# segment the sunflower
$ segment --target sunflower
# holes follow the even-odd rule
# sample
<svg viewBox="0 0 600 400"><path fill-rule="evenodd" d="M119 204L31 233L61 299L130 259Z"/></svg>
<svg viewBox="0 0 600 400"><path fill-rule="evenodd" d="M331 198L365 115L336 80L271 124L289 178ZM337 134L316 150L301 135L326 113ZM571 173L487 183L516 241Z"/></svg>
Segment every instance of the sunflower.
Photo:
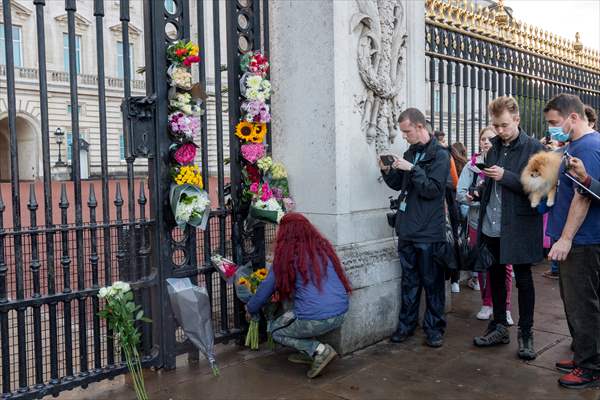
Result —
<svg viewBox="0 0 600 400"><path fill-rule="evenodd" d="M248 285L249 282L248 281L246 278L243 277L239 279L238 284L241 285Z"/></svg>
<svg viewBox="0 0 600 400"><path fill-rule="evenodd" d="M245 121L240 121L236 126L235 133L240 139L248 141L254 134L255 128L253 123Z"/></svg>

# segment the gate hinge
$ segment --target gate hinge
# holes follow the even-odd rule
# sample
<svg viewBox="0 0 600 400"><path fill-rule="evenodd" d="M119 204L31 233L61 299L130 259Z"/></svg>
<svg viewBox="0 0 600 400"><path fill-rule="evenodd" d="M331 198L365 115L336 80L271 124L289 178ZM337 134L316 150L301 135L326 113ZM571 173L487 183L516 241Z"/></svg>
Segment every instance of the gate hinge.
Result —
<svg viewBox="0 0 600 400"><path fill-rule="evenodd" d="M156 99L156 95L150 96L134 96L123 100L121 107L123 115L127 122L126 124L125 145L127 157L131 156L135 158L147 158L155 155L155 147L153 137L154 127L154 120Z"/></svg>

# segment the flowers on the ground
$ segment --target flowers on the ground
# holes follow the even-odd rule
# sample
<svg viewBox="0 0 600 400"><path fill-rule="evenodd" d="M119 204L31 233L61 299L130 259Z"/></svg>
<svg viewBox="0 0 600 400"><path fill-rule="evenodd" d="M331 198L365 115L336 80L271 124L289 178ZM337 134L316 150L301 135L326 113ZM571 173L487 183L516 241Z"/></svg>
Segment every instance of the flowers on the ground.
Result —
<svg viewBox="0 0 600 400"><path fill-rule="evenodd" d="M180 165L185 165L193 163L196 157L197 150L196 146L192 143L185 143L174 147L177 149L173 153L173 159Z"/></svg>
<svg viewBox="0 0 600 400"><path fill-rule="evenodd" d="M184 165L184 166L173 167L173 177L174 181L177 185L181 185L188 184L195 186L201 189L203 188L203 182L201 173L197 165Z"/></svg>
<svg viewBox="0 0 600 400"><path fill-rule="evenodd" d="M172 134L178 139L183 140L192 141L200 132L200 127L201 127L199 118L195 116L187 115L183 112L177 111L169 115L169 128Z"/></svg>
<svg viewBox="0 0 600 400"><path fill-rule="evenodd" d="M171 45L167 49L167 56L170 61L175 65L180 65L182 64L189 68L191 65L200 61L199 55L199 47L190 41L186 42L181 40Z"/></svg>
<svg viewBox="0 0 600 400"><path fill-rule="evenodd" d="M251 143L249 144L243 144L241 147L241 151L243 158L247 161L252 164L256 163L259 159L265 157L266 153L265 145L261 143Z"/></svg>
<svg viewBox="0 0 600 400"><path fill-rule="evenodd" d="M134 297L129 284L125 282L117 281L112 286L104 287L99 290L98 297L105 301L105 307L97 314L107 321L108 325L113 332L114 337L119 344L125 356L125 361L131 375L137 400L148 400L148 396L145 389L144 380L140 357L138 351L141 335L136 325L142 322L151 322L148 318L144 317L144 313L140 305L134 304Z"/></svg>

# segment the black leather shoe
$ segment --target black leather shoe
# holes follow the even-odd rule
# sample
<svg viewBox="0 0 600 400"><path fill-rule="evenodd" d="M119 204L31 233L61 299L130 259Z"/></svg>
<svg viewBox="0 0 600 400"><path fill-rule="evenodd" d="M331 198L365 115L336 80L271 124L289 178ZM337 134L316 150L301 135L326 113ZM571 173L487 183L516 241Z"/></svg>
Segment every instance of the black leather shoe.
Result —
<svg viewBox="0 0 600 400"><path fill-rule="evenodd" d="M413 333L408 333L397 330L390 338L390 341L394 343L401 343L407 340L409 337L413 336Z"/></svg>
<svg viewBox="0 0 600 400"><path fill-rule="evenodd" d="M428 336L425 342L427 346L434 348L438 348L443 346L443 337L441 336Z"/></svg>

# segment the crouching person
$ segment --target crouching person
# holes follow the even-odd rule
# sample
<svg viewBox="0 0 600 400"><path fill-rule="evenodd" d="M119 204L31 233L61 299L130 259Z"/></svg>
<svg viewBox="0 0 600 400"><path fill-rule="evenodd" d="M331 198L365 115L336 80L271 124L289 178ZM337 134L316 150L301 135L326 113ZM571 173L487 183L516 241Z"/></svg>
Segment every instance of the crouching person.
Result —
<svg viewBox="0 0 600 400"><path fill-rule="evenodd" d="M269 273L247 305L248 314L257 314L261 308L277 290L282 301L289 300L293 301L293 309L270 323L269 330L275 342L294 348L300 352L289 356L290 362L310 364L312 368L306 373L309 378L317 377L322 371L337 355L332 346L319 342L316 338L341 326L348 308L348 295L352 290L339 259L332 246L305 217L298 213L289 213L283 217L278 228L273 265Z"/></svg>

